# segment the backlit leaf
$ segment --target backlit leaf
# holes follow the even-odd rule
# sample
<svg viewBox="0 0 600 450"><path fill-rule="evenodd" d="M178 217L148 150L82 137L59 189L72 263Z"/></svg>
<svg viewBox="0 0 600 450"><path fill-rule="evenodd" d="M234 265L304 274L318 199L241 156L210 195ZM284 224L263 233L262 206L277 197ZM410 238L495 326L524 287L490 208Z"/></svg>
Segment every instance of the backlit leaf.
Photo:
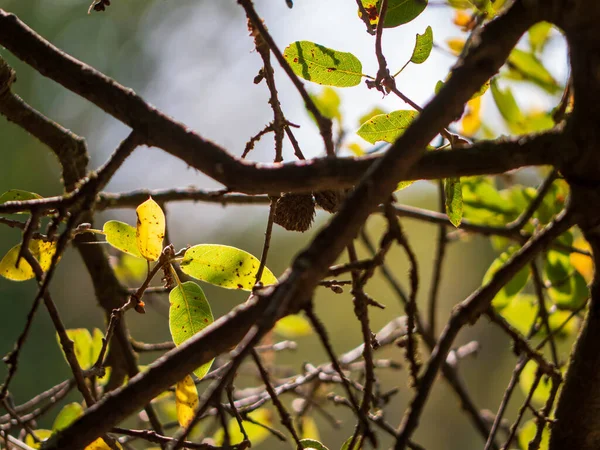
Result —
<svg viewBox="0 0 600 450"><path fill-rule="evenodd" d="M416 64L420 64L426 61L430 54L433 47L433 34L431 26L428 26L425 31L422 35L416 34L416 41L410 61Z"/></svg>
<svg viewBox="0 0 600 450"><path fill-rule="evenodd" d="M542 63L538 60L536 56L531 53L516 48L511 51L508 59L508 63L513 69L518 71L524 78L526 80L532 81L550 93L555 93L561 89L556 81Z"/></svg>
<svg viewBox="0 0 600 450"><path fill-rule="evenodd" d="M43 197L36 193L26 191L17 189L12 189L3 193L0 197L0 204L12 201L23 201L37 199L42 199ZM16 214L26 214L29 212L19 212Z"/></svg>
<svg viewBox="0 0 600 450"><path fill-rule="evenodd" d="M15 281L24 281L35 277L33 270L29 264L22 257L17 268L15 266L21 247L20 243L9 250L5 256L0 261L0 274L6 278ZM47 271L51 264L52 258L56 250L56 242L46 242L39 240L32 239L29 243L29 248L31 253L38 261L43 271Z"/></svg>
<svg viewBox="0 0 600 450"><path fill-rule="evenodd" d="M197 333L204 329L214 321L211 309L203 291L198 284L189 281L172 289L169 295L170 308L169 311L169 327L173 341L177 347ZM212 365L212 360L194 371L194 374L200 379L204 377Z"/></svg>
<svg viewBox="0 0 600 450"><path fill-rule="evenodd" d="M298 314L289 315L277 321L273 329L274 332L283 337L289 339L294 339L298 337L306 336L312 334L312 328L308 320Z"/></svg>
<svg viewBox="0 0 600 450"><path fill-rule="evenodd" d="M393 28L407 23L413 20L423 12L427 5L428 0L389 0L385 17L384 28ZM379 20L379 13L381 4L381 0L362 0L363 5L368 14L371 25L376 26Z"/></svg>
<svg viewBox="0 0 600 450"><path fill-rule="evenodd" d="M359 437L355 440L354 444L351 449L350 446L352 442L352 435L351 437L347 439L344 443L341 448L341 450L359 450L361 449L360 443L360 439Z"/></svg>
<svg viewBox="0 0 600 450"><path fill-rule="evenodd" d="M403 181L399 182L394 192L397 192L406 188L413 184L416 181L412 180L414 181Z"/></svg>
<svg viewBox="0 0 600 450"><path fill-rule="evenodd" d="M363 123L377 115L386 114L386 111L378 107L374 107L366 113L362 115L359 119L358 127L359 126L363 124Z"/></svg>
<svg viewBox="0 0 600 450"><path fill-rule="evenodd" d="M264 427L248 421L243 421L244 428L253 447L255 447L269 437L271 433ZM254 421L269 427L273 427L273 419L271 411L261 408L247 414ZM243 436L240 430L236 418L231 418L228 424L228 428L231 444L234 445L241 443L243 440ZM222 429L217 431L213 437L216 445L222 446L224 442L224 433Z"/></svg>
<svg viewBox="0 0 600 450"><path fill-rule="evenodd" d="M522 334L525 335L530 331L537 317L539 307L538 306L538 300L534 295L521 294L514 297L500 312L502 317Z"/></svg>
<svg viewBox="0 0 600 450"><path fill-rule="evenodd" d="M446 38L446 43L450 51L455 55L460 55L464 47L465 43L465 39L463 38L448 38L447 40Z"/></svg>
<svg viewBox="0 0 600 450"><path fill-rule="evenodd" d="M541 51L545 45L550 35L552 25L548 22L543 22L537 23L530 28L528 32L529 41L532 51L535 52Z"/></svg>
<svg viewBox="0 0 600 450"><path fill-rule="evenodd" d="M416 117L418 113L416 111L404 110L399 110L387 114L383 114L375 116L363 123L357 132L360 137L373 144L379 141L384 141L390 143L395 142L397 138L403 134L410 124Z"/></svg>
<svg viewBox="0 0 600 450"><path fill-rule="evenodd" d="M149 261L156 261L159 257L162 251L165 232L165 227L166 223L164 213L158 204L151 198L137 207L136 211L137 215L136 239L138 248L142 256Z"/></svg>
<svg viewBox="0 0 600 450"><path fill-rule="evenodd" d="M296 41L288 46L284 51L283 55L286 59L293 71L299 76L307 80L320 84L341 87L357 86L361 81L362 77L362 63L351 53L337 51L309 41Z"/></svg>
<svg viewBox="0 0 600 450"><path fill-rule="evenodd" d="M334 88L326 87L317 95L309 95L317 107L317 108L322 115L327 118L341 120L340 104L341 102L340 98Z"/></svg>
<svg viewBox="0 0 600 450"><path fill-rule="evenodd" d="M519 444L521 449L529 449L529 444L535 437L537 433L537 423L533 419L526 422L519 432L518 439ZM542 432L542 436L539 447L535 447L539 450L548 450L549 447L550 433L547 426L545 426Z"/></svg>
<svg viewBox="0 0 600 450"><path fill-rule="evenodd" d="M98 438L87 446L86 446L84 450L112 450L110 446L101 438ZM115 442L117 448L122 449L122 446L117 442Z"/></svg>
<svg viewBox="0 0 600 450"><path fill-rule="evenodd" d="M503 90L500 89L495 81L492 81L491 86L493 98L500 113L507 123L518 123L523 121L523 116L515 99L511 91L508 87Z"/></svg>
<svg viewBox="0 0 600 450"><path fill-rule="evenodd" d="M328 450L328 448L322 444L322 443L317 440L313 439L302 439L301 438L300 443L301 444L303 449L310 450Z"/></svg>
<svg viewBox="0 0 600 450"><path fill-rule="evenodd" d="M73 350L81 368L84 370L90 369L96 361L101 351L103 334L99 329L93 329L93 336L88 329L82 328L78 328L76 329L67 329L66 333L69 338L74 344ZM57 333L57 341L62 352L62 345L60 344L60 340Z"/></svg>
<svg viewBox="0 0 600 450"><path fill-rule="evenodd" d="M303 440L313 440L320 441L320 434L316 423L312 416L308 415L304 415L299 417L300 421L300 426L301 436Z"/></svg>
<svg viewBox="0 0 600 450"><path fill-rule="evenodd" d="M472 137L479 129L481 125L480 107L481 103L481 98L480 96L470 100L467 104L467 112L463 116L461 123L461 131L464 136Z"/></svg>
<svg viewBox="0 0 600 450"><path fill-rule="evenodd" d="M519 384L524 395L527 396L532 388L534 382L537 369L537 363L531 359L525 366L522 372L519 380ZM545 404L551 392L551 385L552 383L550 379L547 375L542 375L540 380L532 397L532 402L536 404L534 405L541 406Z"/></svg>
<svg viewBox="0 0 600 450"><path fill-rule="evenodd" d="M126 223L114 220L105 223L103 229L107 242L112 246L117 249L128 254L142 259L143 257L138 248L136 237L136 229L130 225Z"/></svg>
<svg viewBox="0 0 600 450"><path fill-rule="evenodd" d="M175 395L177 420L181 427L187 427L191 422L195 414L196 409L198 408L199 400L197 388L192 377L188 375L181 381L176 384Z"/></svg>
<svg viewBox="0 0 600 450"><path fill-rule="evenodd" d="M592 281L594 270L592 257L578 253L574 252L570 254L570 261L573 266L584 278L588 283ZM589 244L586 240L582 238L578 238L573 244L575 248L582 250L591 251L591 248Z"/></svg>
<svg viewBox="0 0 600 450"><path fill-rule="evenodd" d="M492 302L493 307L497 310L501 310L507 306L511 301L525 286L529 278L530 272L529 267L527 266L522 269L505 285L502 288L495 297ZM491 281L494 275L501 267L505 265L512 255L517 249L517 247L510 247L507 251L498 256L490 266L484 276L482 283L484 285Z"/></svg>
<svg viewBox="0 0 600 450"><path fill-rule="evenodd" d="M36 442L32 437L32 436L28 434L25 439L25 443L29 446L35 449L40 449L42 443L48 439L49 439L52 434L52 430L42 429L32 431L40 442Z"/></svg>
<svg viewBox="0 0 600 450"><path fill-rule="evenodd" d="M84 414L83 407L78 403L73 402L65 405L54 420L52 430L55 431L59 431L65 429L70 426L73 422Z"/></svg>
<svg viewBox="0 0 600 450"><path fill-rule="evenodd" d="M229 246L213 244L202 244L191 247L187 250L180 264L182 271L192 277L221 287L251 291L255 283L256 275L260 264L259 260L252 255L242 250ZM261 278L262 284L267 285L276 283L277 279L269 269L265 267Z"/></svg>
<svg viewBox="0 0 600 450"><path fill-rule="evenodd" d="M449 178L444 181L445 195L445 203L446 213L450 221L455 227L459 227L463 216L463 209L462 186L460 178Z"/></svg>

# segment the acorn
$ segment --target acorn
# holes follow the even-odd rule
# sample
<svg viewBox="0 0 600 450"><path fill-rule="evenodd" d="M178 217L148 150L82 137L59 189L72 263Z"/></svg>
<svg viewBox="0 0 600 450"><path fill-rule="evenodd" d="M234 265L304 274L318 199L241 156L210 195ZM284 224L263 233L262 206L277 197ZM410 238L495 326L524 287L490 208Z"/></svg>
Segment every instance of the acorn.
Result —
<svg viewBox="0 0 600 450"><path fill-rule="evenodd" d="M314 195L317 205L326 211L332 213L334 213L338 211L345 197L345 193L343 191L325 190L319 192L315 192Z"/></svg>
<svg viewBox="0 0 600 450"><path fill-rule="evenodd" d="M287 230L303 232L309 229L314 219L315 213L315 202L312 195L308 194L303 194L285 193L277 200L274 218L274 222L278 224Z"/></svg>

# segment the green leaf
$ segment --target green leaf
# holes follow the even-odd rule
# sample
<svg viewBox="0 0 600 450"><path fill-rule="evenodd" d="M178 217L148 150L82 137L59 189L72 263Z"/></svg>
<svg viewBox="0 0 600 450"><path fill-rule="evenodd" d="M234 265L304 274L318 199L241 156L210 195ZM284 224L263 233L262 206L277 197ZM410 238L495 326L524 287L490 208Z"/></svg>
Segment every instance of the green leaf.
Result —
<svg viewBox="0 0 600 450"><path fill-rule="evenodd" d="M374 107L366 113L359 118L359 122L358 126L360 127L362 124L375 116L379 115L386 114L386 111L378 107Z"/></svg>
<svg viewBox="0 0 600 450"><path fill-rule="evenodd" d="M483 84L478 91L474 93L470 99L471 100L481 96L486 93L490 86L490 80L489 80ZM443 81L439 80L436 84L434 91L436 95L438 94L444 85L447 80L448 80L450 76L449 74L445 81Z"/></svg>
<svg viewBox="0 0 600 450"><path fill-rule="evenodd" d="M533 82L550 93L555 93L561 89L556 81L544 66L537 58L534 54L515 48L511 52L508 59L508 64L523 76L525 80Z"/></svg>
<svg viewBox="0 0 600 450"><path fill-rule="evenodd" d="M527 335L536 320L538 312L538 300L534 295L521 294L516 296L500 311L500 315L510 324L523 335Z"/></svg>
<svg viewBox="0 0 600 450"><path fill-rule="evenodd" d="M17 189L12 189L3 193L0 197L0 204L12 201L22 201L38 199L42 199L43 197L36 193L26 191ZM28 212L19 212L16 214L28 214Z"/></svg>
<svg viewBox="0 0 600 450"><path fill-rule="evenodd" d="M509 124L515 124L523 122L523 116L515 99L510 88L502 90L498 87L497 82L493 79L491 86L492 94L497 107L504 120Z"/></svg>
<svg viewBox="0 0 600 450"><path fill-rule="evenodd" d="M284 51L283 55L292 69L294 73L307 80L320 84L341 87L349 87L358 85L361 81L362 77L362 64L353 54L334 50L312 42L306 41L296 41L288 46Z"/></svg>
<svg viewBox="0 0 600 450"><path fill-rule="evenodd" d="M74 346L73 350L81 368L84 370L88 370L94 365L100 353L102 345L103 334L100 330L96 328L93 331L93 335L88 329L82 328L75 329L67 329L66 332L70 340L73 341ZM60 340L57 333L57 341L62 352L62 345L60 344Z"/></svg>
<svg viewBox="0 0 600 450"><path fill-rule="evenodd" d="M466 177L461 179L463 187L463 200L464 216L475 222L490 225L502 225L511 220L518 215L519 211L515 206L498 192L490 178L486 177Z"/></svg>
<svg viewBox="0 0 600 450"><path fill-rule="evenodd" d="M531 49L534 53L542 50L548 40L553 25L548 22L543 21L537 23L530 28L528 32L528 36Z"/></svg>
<svg viewBox="0 0 600 450"><path fill-rule="evenodd" d="M428 26L425 31L423 35L416 34L416 41L415 45L410 61L416 64L420 64L426 61L430 54L433 47L433 34L431 26Z"/></svg>
<svg viewBox="0 0 600 450"><path fill-rule="evenodd" d="M341 100L335 89L326 86L318 95L310 95L311 98L319 111L325 118L341 120L342 118L340 110L340 106Z"/></svg>
<svg viewBox="0 0 600 450"><path fill-rule="evenodd" d="M203 291L198 284L188 281L172 289L169 295L170 308L169 311L169 326L171 335L174 343L178 346L197 333L204 329L214 321L211 309ZM212 365L212 360L194 371L194 374L200 379L204 377Z"/></svg>
<svg viewBox="0 0 600 450"><path fill-rule="evenodd" d="M459 227L463 216L463 209L462 186L459 177L454 177L452 178L447 178L444 183L445 191L445 206L447 215L450 221L455 227Z"/></svg>
<svg viewBox="0 0 600 450"><path fill-rule="evenodd" d="M519 444L520 448L525 449L529 449L529 443L533 440L536 435L537 431L537 424L533 419L526 422L519 432L518 439ZM536 448L539 450L549 450L549 445L550 433L547 426L544 426L541 439L540 446Z"/></svg>
<svg viewBox="0 0 600 450"><path fill-rule="evenodd" d="M312 334L312 328L309 321L299 314L292 314L294 315L289 315L277 321L273 329L275 333L287 339L294 339Z"/></svg>
<svg viewBox="0 0 600 450"><path fill-rule="evenodd" d="M406 188L415 183L414 179L413 181L403 181L399 182L394 192L397 192Z"/></svg>
<svg viewBox="0 0 600 450"><path fill-rule="evenodd" d="M529 278L530 272L529 267L526 266L522 269L505 285L502 288L495 297L492 302L493 307L497 310L503 310L511 301L525 286ZM490 282L493 276L500 268L506 264L513 254L517 251L518 247L514 246L508 249L493 261L483 278L482 284L484 285Z"/></svg>
<svg viewBox="0 0 600 450"><path fill-rule="evenodd" d="M519 380L519 384L524 395L527 396L532 388L534 382L537 369L537 363L531 359L525 366L522 372ZM551 381L547 375L542 375L540 380L532 397L532 401L538 406L541 406L545 404L551 392Z"/></svg>
<svg viewBox="0 0 600 450"><path fill-rule="evenodd" d="M32 436L28 434L25 439L25 443L29 446L34 449L40 449L43 442L49 439L52 434L52 430L43 429L39 429L33 431L33 432L40 442L35 442Z"/></svg>
<svg viewBox="0 0 600 450"><path fill-rule="evenodd" d="M119 250L142 259L143 257L138 248L136 237L136 228L126 223L114 220L105 223L103 229L107 241L110 245Z"/></svg>
<svg viewBox="0 0 600 450"><path fill-rule="evenodd" d="M354 444L352 449L350 449L350 445L352 442L352 436L346 440L343 445L342 444L341 450L360 450L360 438L357 438Z"/></svg>
<svg viewBox="0 0 600 450"><path fill-rule="evenodd" d="M303 449L312 450L330 450L320 442L318 440L310 439L302 439L301 438L300 443L301 444Z"/></svg>
<svg viewBox="0 0 600 450"><path fill-rule="evenodd" d="M69 427L73 422L84 414L83 407L78 403L73 402L68 404L64 406L55 419L53 425L52 429L54 432L63 430Z"/></svg>
<svg viewBox="0 0 600 450"><path fill-rule="evenodd" d="M413 20L421 14L427 6L428 0L389 0L385 17L384 28L393 28L407 23ZM375 27L379 20L379 13L381 4L381 0L362 0L362 3L369 16L370 23Z"/></svg>
<svg viewBox="0 0 600 450"><path fill-rule="evenodd" d="M182 271L192 277L225 288L251 291L255 284L256 275L260 264L259 260L252 255L242 250L229 246L213 244L202 244L191 247L187 250L180 264ZM266 266L262 275L261 282L265 285L275 284L278 280Z"/></svg>
<svg viewBox="0 0 600 450"><path fill-rule="evenodd" d="M387 114L383 114L375 116L363 123L357 132L360 137L373 144L379 141L384 141L389 143L393 143L399 137L403 134L410 124L416 117L418 113L416 111L404 110L399 110Z"/></svg>

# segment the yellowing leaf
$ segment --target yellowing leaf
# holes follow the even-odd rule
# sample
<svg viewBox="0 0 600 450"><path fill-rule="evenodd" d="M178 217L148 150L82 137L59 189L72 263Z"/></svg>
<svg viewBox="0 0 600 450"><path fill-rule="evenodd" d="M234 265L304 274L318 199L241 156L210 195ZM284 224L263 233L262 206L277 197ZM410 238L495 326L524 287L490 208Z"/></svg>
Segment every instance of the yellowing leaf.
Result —
<svg viewBox="0 0 600 450"><path fill-rule="evenodd" d="M289 315L277 321L273 329L274 332L283 337L289 339L305 336L312 334L312 328L307 319L300 315Z"/></svg>
<svg viewBox="0 0 600 450"><path fill-rule="evenodd" d="M244 428L253 447L254 447L269 437L271 433L266 428L248 421L243 422ZM269 427L273 427L273 419L271 411L261 408L249 413L248 416L254 421ZM236 418L231 418L228 424L228 428L230 439L232 445L238 444L243 441L243 436L240 431ZM213 437L217 446L223 445L224 439L224 433L222 429L219 429Z"/></svg>
<svg viewBox="0 0 600 450"><path fill-rule="evenodd" d="M461 128L462 134L466 136L473 136L479 129L481 125L480 108L481 110L481 98L480 96L470 100L467 104L467 110L466 114L462 117Z"/></svg>
<svg viewBox="0 0 600 450"><path fill-rule="evenodd" d="M4 256L0 262L0 274L6 278L15 281L24 281L35 277L34 273L30 265L22 257L17 268L15 266L21 246L20 243L9 250L9 252ZM40 264L42 270L47 271L51 264L52 258L56 250L56 243L52 242L46 242L39 240L31 240L29 244L30 251Z"/></svg>
<svg viewBox="0 0 600 450"><path fill-rule="evenodd" d="M53 431L59 431L68 428L73 422L84 414L83 407L78 403L73 403L68 404L64 406L55 419L52 427Z"/></svg>
<svg viewBox="0 0 600 450"><path fill-rule="evenodd" d="M203 291L196 283L190 281L182 284L174 288L169 295L170 306L169 313L169 326L173 342L178 346L209 325L214 321L211 309ZM194 371L195 375L200 379L204 377L212 365L212 360Z"/></svg>
<svg viewBox="0 0 600 450"><path fill-rule="evenodd" d="M39 443L34 440L31 435L28 434L25 439L25 443L29 446L35 449L40 449L42 443L48 439L49 439L53 432L51 430L43 429L40 429L32 431L40 442Z"/></svg>
<svg viewBox="0 0 600 450"><path fill-rule="evenodd" d="M462 185L459 177L455 177L451 178L447 178L444 182L445 194L445 207L447 215L450 221L455 227L459 227L461 223L463 215L463 208Z"/></svg>
<svg viewBox="0 0 600 450"><path fill-rule="evenodd" d="M300 425L301 433L301 438L304 440L311 440L320 441L320 434L316 423L312 416L307 416L305 415L300 417L301 421L301 427Z"/></svg>
<svg viewBox="0 0 600 450"><path fill-rule="evenodd" d="M588 283L592 282L594 270L592 257L574 252L570 254L570 262L575 268L584 278ZM574 247L583 250L591 251L591 248L589 244L586 240L582 238L578 238L573 244Z"/></svg>
<svg viewBox="0 0 600 450"><path fill-rule="evenodd" d="M159 257L162 251L165 232L165 217L163 211L155 201L151 198L137 207L136 211L137 217L136 238L138 248L143 257L149 261L156 261Z"/></svg>
<svg viewBox="0 0 600 450"><path fill-rule="evenodd" d="M187 375L184 379L176 384L175 396L176 402L176 409L177 419L181 427L187 427L191 422L194 416L199 403L198 393L194 381L190 375Z"/></svg>
<svg viewBox="0 0 600 450"><path fill-rule="evenodd" d="M356 143L351 143L347 145L347 148L356 156L364 156L366 152L365 151L361 146L360 144Z"/></svg>
<svg viewBox="0 0 600 450"><path fill-rule="evenodd" d="M84 450L112 450L110 446L101 438L98 438L90 444L86 446ZM122 446L117 442L115 443L117 448L122 449Z"/></svg>
<svg viewBox="0 0 600 450"><path fill-rule="evenodd" d="M202 244L191 247L187 250L180 264L182 271L192 277L215 285L230 289L238 289L251 291L255 284L256 276L260 263L254 256L242 250L229 246L213 244ZM275 284L277 280L271 271L265 267L260 281L265 285Z"/></svg>
<svg viewBox="0 0 600 450"><path fill-rule="evenodd" d="M341 87L349 87L358 85L361 81L362 77L362 65L356 56L350 53L337 51L309 41L296 41L284 49L283 55L293 71L299 76L307 80L320 84Z"/></svg>
<svg viewBox="0 0 600 450"><path fill-rule="evenodd" d="M341 120L340 104L341 102L340 98L335 89L326 86L318 95L309 95L322 115L327 118Z"/></svg>
<svg viewBox="0 0 600 450"><path fill-rule="evenodd" d="M461 28L462 31L468 31L473 23L472 18L470 14L464 11L456 10L453 20L454 24Z"/></svg>
<svg viewBox="0 0 600 450"><path fill-rule="evenodd" d="M389 0L383 28L393 28L407 23L413 20L422 13L428 4L428 0ZM381 5L381 0L362 0L362 3L368 15L371 25L376 26L379 20L379 13ZM359 16L361 14L359 10Z"/></svg>
<svg viewBox="0 0 600 450"><path fill-rule="evenodd" d="M535 437L537 433L537 426L536 422L532 419L525 423L519 432L518 441L521 448L525 449L529 448L529 444ZM548 450L549 446L550 436L549 428L545 425L542 432L542 436L539 447L536 448L539 450Z"/></svg>
<svg viewBox="0 0 600 450"><path fill-rule="evenodd" d="M102 343L103 333L97 328L93 330L93 336L88 329L82 328L78 328L76 329L67 329L66 332L69 339L73 341L74 346L73 350L78 361L82 369L85 370L90 369L96 361L100 353ZM57 334L57 340L61 349L60 341Z"/></svg>
<svg viewBox="0 0 600 450"><path fill-rule="evenodd" d="M461 38L450 38L446 40L446 43L451 52L456 55L460 55L464 47L465 43L465 39Z"/></svg>
<svg viewBox="0 0 600 450"><path fill-rule="evenodd" d="M126 223L114 220L105 223L103 229L107 242L112 246L117 249L128 254L139 258L143 258L138 247L136 235L136 229L130 225Z"/></svg>

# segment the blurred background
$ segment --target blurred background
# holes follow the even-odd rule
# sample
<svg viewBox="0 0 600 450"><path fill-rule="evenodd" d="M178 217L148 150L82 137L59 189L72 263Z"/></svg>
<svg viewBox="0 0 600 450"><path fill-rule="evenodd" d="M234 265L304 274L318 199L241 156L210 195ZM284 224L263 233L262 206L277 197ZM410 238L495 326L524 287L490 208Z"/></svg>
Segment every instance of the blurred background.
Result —
<svg viewBox="0 0 600 450"><path fill-rule="evenodd" d="M88 0L0 0L0 7L14 13L53 44L137 92L155 106L239 157L247 141L273 119L265 84L252 83L262 64L249 36L243 11L233 0L212 1L196 0L114 0L106 12L87 15ZM377 70L373 37L367 34L352 0L296 0L293 9L288 9L284 0L256 0L256 7L281 49L296 40L307 40L356 55L362 61L364 73L374 76ZM99 167L127 134L129 129L91 104L37 73L0 47L0 54L18 72L14 91L34 107L87 140L92 169ZM410 58L416 35L432 25L436 47L425 64L409 66L397 79L399 89L422 106L433 94L437 80L444 80L455 58L445 41L466 35L453 23L454 11L439 2L433 3L413 22L384 32L384 52L394 73ZM268 208L256 206L227 206L185 202L166 205L169 234L176 248L201 243L220 243L235 246L260 256ZM46 147L0 116L0 193L15 188L50 196L62 194L58 162ZM462 361L460 369L478 408L496 410L516 360L504 335L482 322L460 334L458 345L477 339L482 348L477 357ZM32 332L21 354L18 372L10 387L17 405L68 377L69 369L60 352L50 320L43 309L37 315ZM105 189L110 192L192 186L210 189L223 187L158 149L138 148ZM459 402L445 383L437 383L414 440L430 450L481 448L482 440L461 412ZM495 254L488 240L472 237L450 245L442 277L438 320L443 323L452 307L476 288ZM69 250L61 262L51 290L67 328L105 328L102 311L95 303L91 282L76 252ZM321 289L316 293L316 306L329 331L335 349L342 353L361 343L360 328L354 315L350 296ZM9 353L21 331L35 292L35 282L16 283L0 278L0 355ZM369 146L355 134L360 117L376 106L388 111L410 108L394 96L385 97L363 85L339 90L346 142ZM282 108L290 121L301 126L295 133L307 158L322 155L323 147L316 127L304 108L300 97L278 66L274 64ZM438 227L406 219L402 221L419 260L419 304L424 305L427 299ZM276 226L267 265L278 276L329 217L321 210L311 231L299 235ZM127 319L133 336L143 342L169 341L167 297L151 297L146 316L130 314ZM385 310L371 309L372 329L377 330L404 310L379 273L366 289L373 298L387 306ZM386 411L388 421L396 426L412 393L404 371L383 370L378 375L384 389L400 388L400 392ZM298 338L299 350L277 356L277 362L301 372L304 361L318 364L327 360L316 336ZM322 441L335 450L353 431L353 421L346 408L330 406L329 411L344 422L342 429L333 429L317 414ZM436 184L419 181L396 195L401 203L437 210ZM544 51L544 63L563 86L567 75L565 44L556 30ZM526 86L515 85L517 100L531 110L550 110L560 98ZM217 318L246 299L244 293L204 286ZM487 95L482 102L482 116L496 134L509 133ZM394 248L388 260L397 278L408 288L408 266L404 253ZM268 135L259 142L248 158L267 162L273 159L273 137ZM96 229L111 218L135 224L134 210L118 210L97 215ZM0 227L0 255L19 242L20 232ZM373 239L378 239L384 227L382 219L371 218L367 227ZM392 347L380 355L401 362L404 351ZM520 173L520 182L534 184L540 179L535 171ZM287 448L271 437L260 448ZM319 94L323 87L306 82L309 92ZM522 397L520 391L511 405L512 416ZM51 413L39 427L50 427L55 414ZM286 143L285 160L295 159ZM1 365L0 379L5 379L6 367ZM153 357L144 355L141 362L150 363ZM390 442L382 435L382 449ZM350 154L344 146L340 154Z"/></svg>

